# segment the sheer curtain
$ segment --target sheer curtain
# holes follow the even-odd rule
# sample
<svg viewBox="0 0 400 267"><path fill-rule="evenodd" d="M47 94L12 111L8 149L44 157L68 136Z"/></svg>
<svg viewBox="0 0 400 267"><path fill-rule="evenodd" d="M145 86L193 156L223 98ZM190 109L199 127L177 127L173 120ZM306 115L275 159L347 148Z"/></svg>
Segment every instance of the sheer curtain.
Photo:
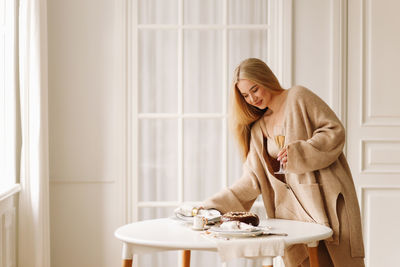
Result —
<svg viewBox="0 0 400 267"><path fill-rule="evenodd" d="M28 267L50 267L49 210L49 176L48 153L48 106L47 59L47 19L46 0L20 0L19 19L19 51L20 85L21 122L22 140L21 163L21 191L19 205L19 235L18 258L19 266Z"/></svg>

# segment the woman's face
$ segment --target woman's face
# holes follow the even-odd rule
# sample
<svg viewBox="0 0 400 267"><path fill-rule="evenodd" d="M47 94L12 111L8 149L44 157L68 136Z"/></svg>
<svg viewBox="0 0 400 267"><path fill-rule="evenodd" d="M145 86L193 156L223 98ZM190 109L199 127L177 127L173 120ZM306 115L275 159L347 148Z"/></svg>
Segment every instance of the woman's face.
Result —
<svg viewBox="0 0 400 267"><path fill-rule="evenodd" d="M268 89L249 80L243 79L237 83L237 86L241 94L247 103L258 108L259 109L265 109L268 105L272 97L272 95Z"/></svg>

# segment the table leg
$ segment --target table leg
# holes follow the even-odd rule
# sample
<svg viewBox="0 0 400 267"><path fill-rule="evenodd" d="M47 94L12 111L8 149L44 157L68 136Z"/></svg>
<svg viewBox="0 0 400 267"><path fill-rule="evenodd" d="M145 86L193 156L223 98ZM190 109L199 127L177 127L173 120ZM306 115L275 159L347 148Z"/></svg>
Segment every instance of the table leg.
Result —
<svg viewBox="0 0 400 267"><path fill-rule="evenodd" d="M315 243L308 244L308 251L309 255L310 267L319 267L318 252L318 242L313 242Z"/></svg>
<svg viewBox="0 0 400 267"><path fill-rule="evenodd" d="M127 243L123 243L122 254L122 267L132 267L133 259L133 253L131 245Z"/></svg>
<svg viewBox="0 0 400 267"><path fill-rule="evenodd" d="M132 267L132 264L133 260L131 259L124 259L122 265L122 267Z"/></svg>
<svg viewBox="0 0 400 267"><path fill-rule="evenodd" d="M183 251L182 252L182 267L190 267L190 263L191 251L189 250L185 250Z"/></svg>
<svg viewBox="0 0 400 267"><path fill-rule="evenodd" d="M273 267L273 258L271 257L265 257L264 259L263 257L262 263L262 267Z"/></svg>

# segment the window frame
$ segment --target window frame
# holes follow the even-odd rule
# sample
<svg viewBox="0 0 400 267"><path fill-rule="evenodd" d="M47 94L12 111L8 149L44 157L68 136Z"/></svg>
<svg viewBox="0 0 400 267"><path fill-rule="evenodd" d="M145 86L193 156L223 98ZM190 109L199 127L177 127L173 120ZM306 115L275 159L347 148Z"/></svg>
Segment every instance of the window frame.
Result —
<svg viewBox="0 0 400 267"><path fill-rule="evenodd" d="M223 153L222 186L228 186L228 162L227 158L228 148L227 104L229 84L226 83L228 75L228 30L235 29L268 29L268 54L271 59L270 67L274 70L283 87L288 88L292 86L292 0L268 0L268 25L251 24L245 25L229 25L227 16L229 0L223 0L223 24L199 25L183 25L184 11L183 4L185 0L178 0L178 6L179 16L177 25L138 25L138 0L125 2L127 10L126 17L126 94L127 98L126 107L126 134L127 138L126 163L126 178L123 184L125 197L124 209L126 213L124 217L127 222L139 220L139 208L176 207L184 201L183 184L183 119L192 118L216 118L222 120L223 135L222 146ZM178 112L173 114L159 113L139 113L138 106L139 97L138 86L138 39L139 29L178 29ZM222 43L223 47L222 94L222 113L193 113L187 114L183 113L183 79L182 75L183 57L183 31L187 29L200 29L198 28L213 29L219 29L223 31ZM173 118L178 120L178 196L177 201L138 201L139 183L139 120L149 118Z"/></svg>

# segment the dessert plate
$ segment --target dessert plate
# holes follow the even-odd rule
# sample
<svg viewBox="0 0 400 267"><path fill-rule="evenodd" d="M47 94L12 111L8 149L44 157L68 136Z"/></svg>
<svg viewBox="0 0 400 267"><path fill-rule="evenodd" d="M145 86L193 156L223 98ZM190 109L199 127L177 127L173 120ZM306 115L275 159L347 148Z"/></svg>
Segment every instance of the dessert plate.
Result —
<svg viewBox="0 0 400 267"><path fill-rule="evenodd" d="M208 231L219 236L226 237L252 237L261 235L264 233L264 229L261 229L256 227L252 229L243 230L239 229L231 230L222 229L219 227L211 227Z"/></svg>

